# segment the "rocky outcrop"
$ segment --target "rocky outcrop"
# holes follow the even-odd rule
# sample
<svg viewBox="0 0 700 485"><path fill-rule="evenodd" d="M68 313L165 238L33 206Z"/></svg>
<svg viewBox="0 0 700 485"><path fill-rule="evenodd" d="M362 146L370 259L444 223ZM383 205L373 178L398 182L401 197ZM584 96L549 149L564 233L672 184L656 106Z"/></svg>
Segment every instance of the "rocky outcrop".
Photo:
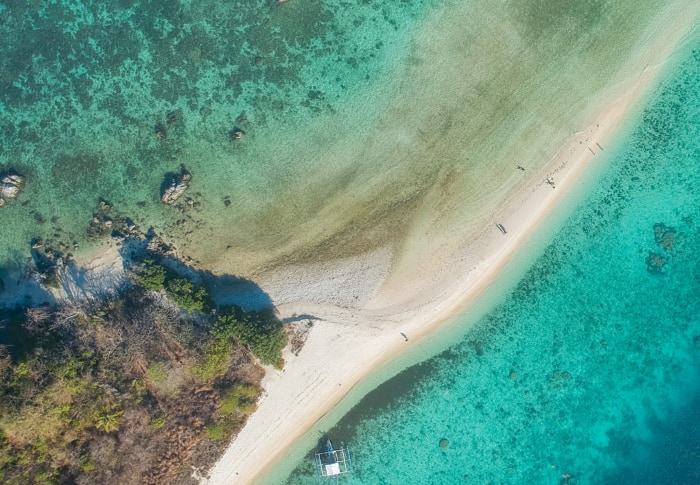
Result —
<svg viewBox="0 0 700 485"><path fill-rule="evenodd" d="M23 187L25 178L13 172L6 173L0 174L0 207L5 206L6 199L15 198L19 193Z"/></svg>
<svg viewBox="0 0 700 485"><path fill-rule="evenodd" d="M161 195L162 202L167 205L172 205L181 197L188 188L192 177L190 173L183 169L179 175L173 176Z"/></svg>

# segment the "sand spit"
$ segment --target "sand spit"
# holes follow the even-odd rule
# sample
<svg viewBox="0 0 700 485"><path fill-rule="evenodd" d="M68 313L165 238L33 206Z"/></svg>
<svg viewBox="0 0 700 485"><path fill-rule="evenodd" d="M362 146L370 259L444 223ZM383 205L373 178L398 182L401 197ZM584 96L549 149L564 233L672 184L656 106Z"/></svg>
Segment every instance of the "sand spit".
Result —
<svg viewBox="0 0 700 485"><path fill-rule="evenodd" d="M269 370L263 382L265 393L256 412L212 471L209 480L202 480L207 484L256 483L276 460L319 419L344 397L351 388L380 365L385 364L423 336L440 328L446 321L455 316L482 292L546 216L567 189L571 187L593 157L587 148L581 148L581 142L605 145L609 135L619 123L629 103L620 103L600 117L596 125L577 135L561 152L566 158L555 157L542 172L542 180L513 200L513 211L495 220L475 244L479 249L468 254L455 254L456 265L448 266L435 262L433 278L441 282L422 299L400 304L394 302L403 295L425 290L425 280L407 280L379 290L377 295L362 306L356 307L317 303L327 297L328 288L307 285L307 301L288 302L277 307L280 315L285 320L305 319L313 324L306 343L298 355L286 354L284 371ZM336 300L345 300L346 287L336 286ZM291 286L289 296L279 292L276 297L287 301L299 289ZM328 281L333 277L320 272L317 281ZM358 275L368 266L366 260L357 266ZM505 235L497 228L497 222L507 229ZM554 181L554 187L545 181ZM383 267L379 259L377 267Z"/></svg>
<svg viewBox="0 0 700 485"><path fill-rule="evenodd" d="M369 288L356 303L347 299L354 289L345 285L305 284L301 294L298 281L288 278L271 293L281 316L291 320L304 318L313 323L305 345L298 355L287 353L285 371L269 370L263 383L265 392L258 409L218 463L201 482L208 485L258 483L272 467L306 431L335 405L363 378L404 351L425 335L439 329L478 297L551 212L563 195L576 185L587 168L601 153L657 79L662 66L691 29L692 15L686 15L687 24L663 35L649 33L647 41L625 72L634 74L608 92L587 127L574 134L538 173L528 174L528 179L494 215L488 226L476 229L477 236L467 243L455 244L450 252L421 261L413 275L390 276L382 282L369 277ZM379 275L388 267L385 253L355 260L355 275L362 275L369 267L380 268ZM331 267L319 267L314 275L311 267L303 268L301 281L335 282ZM346 281L361 281L361 277L352 277L351 262L345 261L341 272ZM274 273L261 279L274 281Z"/></svg>

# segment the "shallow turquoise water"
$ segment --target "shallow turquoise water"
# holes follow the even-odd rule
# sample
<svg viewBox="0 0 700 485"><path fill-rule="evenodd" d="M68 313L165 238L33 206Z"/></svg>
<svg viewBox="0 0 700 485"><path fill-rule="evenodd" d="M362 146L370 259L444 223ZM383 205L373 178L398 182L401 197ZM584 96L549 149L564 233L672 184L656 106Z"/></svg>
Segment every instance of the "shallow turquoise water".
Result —
<svg viewBox="0 0 700 485"><path fill-rule="evenodd" d="M694 50L672 73L615 154L606 154L607 167L546 248L506 298L451 347L434 358L406 370L371 393L328 433L337 440L350 443L354 452L356 471L340 479L347 484L566 483L700 483L700 217L700 50ZM316 483L308 458L287 481L291 484ZM449 447L441 448L442 439L449 440Z"/></svg>
<svg viewBox="0 0 700 485"><path fill-rule="evenodd" d="M101 197L113 205L113 215L130 217L144 232L150 227L203 269L252 277L264 267L338 258L388 246L408 246L437 228L446 236L478 226L524 177L514 168L516 158L534 174L582 122L586 112L624 73L623 66L666 1L658 0L619 2L611 0L493 2L488 0L253 0L102 1L92 0L33 0L0 4L0 172L11 167L27 177L23 193L0 210L0 278L8 267L25 269L31 239L40 238L57 252L80 251L109 241L109 234L90 238L89 229ZM192 186L175 207L162 206L159 191L167 175L183 165L192 173ZM247 132L241 141L230 139L235 126Z"/></svg>
<svg viewBox="0 0 700 485"><path fill-rule="evenodd" d="M428 2L424 1L353 3L331 0L279 4L275 1L179 1L105 2L90 0L43 0L24 2L0 2L0 172L12 168L28 179L23 193L0 211L4 229L0 234L0 267L21 266L29 253L30 240L38 236L55 248L101 244L103 240L91 240L86 231L101 198L109 201L120 214L128 216L145 230L151 225L166 238L182 243L208 236L221 225L240 226L226 244L241 245L272 231L256 218L276 204L284 187L311 178L310 161L296 156L285 146L309 130L317 118L333 113L375 85L401 56L406 44L403 40ZM167 172L177 171L182 163L193 173L193 187L187 195L198 202L191 212L161 206L159 190ZM246 138L240 143L231 142L230 133L236 126L245 130ZM168 137L156 138L156 125L165 127ZM371 120L373 104L362 113Z"/></svg>

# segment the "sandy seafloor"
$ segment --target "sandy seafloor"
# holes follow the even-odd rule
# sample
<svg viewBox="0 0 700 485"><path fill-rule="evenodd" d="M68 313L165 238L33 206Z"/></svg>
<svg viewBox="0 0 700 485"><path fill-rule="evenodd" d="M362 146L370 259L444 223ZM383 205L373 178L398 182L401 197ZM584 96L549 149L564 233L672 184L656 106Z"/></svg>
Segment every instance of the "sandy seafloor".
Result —
<svg viewBox="0 0 700 485"><path fill-rule="evenodd" d="M499 269L516 245L490 259L495 221L508 222L519 245L529 236L531 216L518 213L519 197L542 190L548 177L557 181L568 157L601 150L596 137L607 140L620 127L595 124L615 100L624 99L631 79L644 78L643 89L670 63L672 47L687 40L699 7L693 2L558 2L423 1L389 2L302 1L276 2L142 2L134 5L72 0L1 4L2 60L3 92L0 101L0 169L12 168L27 177L23 193L0 210L0 276L8 286L27 269L31 238L81 254L108 246L107 239L88 240L86 230L101 197L144 229L150 227L177 247L180 254L205 270L253 279L286 316L317 310L350 327L366 325L354 338L359 342L375 331L380 351L397 354L396 342L388 344L385 330L396 334L405 322L419 335L454 313L465 300L453 284L463 269L477 282L481 263ZM506 483L542 470L509 462L503 445L476 440L462 448L452 446L429 460L452 459L457 461L404 466L409 480L453 484L452 477L419 474L437 467L477 478L457 451L492 461L499 471L482 470L485 481L506 470ZM365 445L357 451L367 465L350 481L402 483L382 474L387 464L371 462L372 449L388 446L372 440L392 439L386 427L367 421L379 434L365 434L362 422L337 434ZM165 175L183 165L192 172L191 206L164 207L158 198ZM408 435L417 437L411 449L433 449L434 434L425 423L419 433L408 429L391 443L405 442ZM537 369L561 389L578 376L558 362L552 369ZM381 358L341 370L349 388ZM489 380L475 375L462 386L423 381L426 388L436 384L442 393ZM502 355L473 336L475 352L502 363ZM683 242L683 219L660 213ZM560 411L561 433L590 423L572 422ZM605 423L609 431L636 412L636 407ZM508 420L510 407L489 413L490 422ZM477 416L485 408L483 404L449 419ZM666 140L668 129L662 121L651 137ZM167 140L154 136L158 123L167 125ZM229 139L234 126L247 132L241 141ZM594 445L604 448L607 430L600 429ZM551 483L561 480L558 463L552 463ZM377 414L375 420L422 422ZM475 402L473 387L456 402ZM654 408L652 386L641 407ZM339 390L323 402L326 407L347 391ZM502 434L507 437L520 434L525 424ZM631 108L623 103L611 111L626 114ZM550 404L553 397L528 391ZM576 473L596 476L582 465ZM651 181L640 194L656 190ZM322 384L328 376L310 375ZM578 443L566 441L571 454ZM391 456L409 455L398 448ZM534 339L541 331L524 332ZM635 88L635 102L644 98ZM440 409L458 409L450 402ZM433 419L441 413L421 413Z"/></svg>
<svg viewBox="0 0 700 485"><path fill-rule="evenodd" d="M151 227L207 270L250 277L277 266L331 260L389 246L397 255L394 269L411 271L420 255L444 251L480 232L510 193L531 179L561 145L590 118L624 74L642 67L624 64L654 31L645 26L666 2L499 2L415 0L404 2L293 1L289 2L142 2L133 5L71 0L2 4L3 93L0 108L0 165L27 175L27 186L19 200L4 207L0 252L1 268L21 267L29 253L29 240L40 236L48 245L85 248L102 242L87 240L86 231L101 197L143 229ZM158 199L166 173L177 172L182 164L194 174L189 196L195 207L165 208ZM247 133L240 142L231 142L229 134L237 125ZM156 139L155 125L167 126L167 140Z"/></svg>

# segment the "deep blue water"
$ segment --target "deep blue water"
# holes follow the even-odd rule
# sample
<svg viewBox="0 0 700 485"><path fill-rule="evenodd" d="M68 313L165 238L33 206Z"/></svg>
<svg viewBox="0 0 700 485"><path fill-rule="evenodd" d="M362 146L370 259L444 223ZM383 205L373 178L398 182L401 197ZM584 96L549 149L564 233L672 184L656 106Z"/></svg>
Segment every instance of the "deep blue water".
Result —
<svg viewBox="0 0 700 485"><path fill-rule="evenodd" d="M328 433L353 446L356 470L340 479L345 484L560 483L657 483L682 484L700 483L700 154L700 50L693 50L668 76L639 117L636 126L614 152L606 154L604 171L566 220L561 229L503 301L448 350L405 371L372 392ZM288 480L288 484L314 483L313 470L307 459Z"/></svg>

